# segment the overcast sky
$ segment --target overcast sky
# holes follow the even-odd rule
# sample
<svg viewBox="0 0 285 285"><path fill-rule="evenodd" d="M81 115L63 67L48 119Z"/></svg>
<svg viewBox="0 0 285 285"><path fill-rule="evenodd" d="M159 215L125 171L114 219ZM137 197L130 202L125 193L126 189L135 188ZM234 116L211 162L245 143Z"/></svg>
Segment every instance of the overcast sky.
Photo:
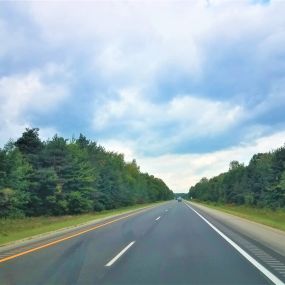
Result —
<svg viewBox="0 0 285 285"><path fill-rule="evenodd" d="M204 176L210 177L227 170L230 160L236 160L247 163L254 153L269 151L284 144L285 140L285 1L232 0L160 1L153 0L103 1L32 1L0 1L0 143L2 147L9 138L18 138L26 127L40 127L42 139L51 138L55 133L70 138L81 133L103 145L108 149L124 153L126 160L136 159L142 170L160 177L175 191L187 192L189 188Z"/></svg>

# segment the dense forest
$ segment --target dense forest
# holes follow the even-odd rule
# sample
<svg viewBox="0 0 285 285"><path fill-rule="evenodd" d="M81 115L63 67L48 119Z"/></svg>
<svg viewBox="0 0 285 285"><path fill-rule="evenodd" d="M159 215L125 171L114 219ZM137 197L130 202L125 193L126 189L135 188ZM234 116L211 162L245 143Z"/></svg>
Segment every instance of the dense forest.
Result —
<svg viewBox="0 0 285 285"><path fill-rule="evenodd" d="M201 201L205 201L232 204L240 205L244 204L256 207L266 207L274 209L281 208L285 208L285 146L269 153L261 153L254 155L250 161L248 166L245 166L237 161L232 161L228 171L210 179L204 178L194 186L190 188L188 195L189 198L194 198Z"/></svg>
<svg viewBox="0 0 285 285"><path fill-rule="evenodd" d="M129 163L125 162L123 154L106 151L103 147L81 135L76 139L68 140L62 137L55 135L51 140L43 141L39 138L39 129L27 129L17 141L9 141L0 152L0 217L17 217L47 215L56 215L77 214L92 211L99 211L137 204L165 200L173 198L173 193L162 180L146 173L141 173L135 160Z"/></svg>

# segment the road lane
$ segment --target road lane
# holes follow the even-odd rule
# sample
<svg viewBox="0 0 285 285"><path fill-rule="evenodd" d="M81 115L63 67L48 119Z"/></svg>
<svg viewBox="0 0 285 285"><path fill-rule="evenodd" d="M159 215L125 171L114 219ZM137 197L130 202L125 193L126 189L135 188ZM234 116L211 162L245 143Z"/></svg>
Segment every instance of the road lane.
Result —
<svg viewBox="0 0 285 285"><path fill-rule="evenodd" d="M30 285L35 284L93 284L100 283L106 272L105 264L123 247L131 241L139 238L144 235L153 228L155 219L158 215L162 216L166 214L165 209L169 209L166 203L138 214L109 225L84 234L47 248L27 254L0 264L0 284L26 284Z"/></svg>
<svg viewBox="0 0 285 285"><path fill-rule="evenodd" d="M161 219L150 235L146 236L141 241L137 241L135 246L122 259L117 262L104 279L102 284L106 285L109 284L272 284L269 280L234 249L193 212L186 207L183 203L176 203L171 209L168 215Z"/></svg>
<svg viewBox="0 0 285 285"><path fill-rule="evenodd" d="M266 277L253 266L211 229L206 223L183 203L173 201L85 234L55 245L0 264L0 284L6 285L61 284L194 284L271 284ZM116 261L109 266L104 266L125 248L135 241Z"/></svg>
<svg viewBox="0 0 285 285"><path fill-rule="evenodd" d="M206 218L214 225L252 256L273 273L285 283L285 256L284 254L285 242L281 243L284 239L284 232L238 217L202 206L198 205L195 203L189 203L193 209L195 209Z"/></svg>
<svg viewBox="0 0 285 285"><path fill-rule="evenodd" d="M154 205L152 206L147 206L140 209L128 211L125 213L104 218L92 221L76 226L57 230L53 232L46 233L19 241L6 245L0 247L0 263L4 262L10 259L44 248L66 240L93 230L124 219L137 214L141 212L146 211L153 207L158 205Z"/></svg>
<svg viewBox="0 0 285 285"><path fill-rule="evenodd" d="M194 212L204 221L217 233L226 241L237 251L247 260L254 266L270 280L275 284L277 284L281 285L282 281L276 276L270 272L267 268L260 263L253 257L249 254L241 247L226 235L222 232L210 222L207 219L194 209L187 203L185 203L186 206Z"/></svg>

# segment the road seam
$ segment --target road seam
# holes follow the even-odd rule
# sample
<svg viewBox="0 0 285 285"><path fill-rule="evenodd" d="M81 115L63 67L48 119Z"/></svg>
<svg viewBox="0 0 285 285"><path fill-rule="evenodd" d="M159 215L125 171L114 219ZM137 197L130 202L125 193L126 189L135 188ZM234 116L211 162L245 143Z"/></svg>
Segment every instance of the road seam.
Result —
<svg viewBox="0 0 285 285"><path fill-rule="evenodd" d="M130 243L121 251L112 259L104 266L108 267L112 266L124 253L136 242L134 241L133 241Z"/></svg>
<svg viewBox="0 0 285 285"><path fill-rule="evenodd" d="M233 247L244 257L261 272L275 284L278 285L285 285L281 280L267 269L255 259L244 250L228 237L217 228L199 213L188 204L184 202L186 206L194 212L202 219L215 231L225 240Z"/></svg>

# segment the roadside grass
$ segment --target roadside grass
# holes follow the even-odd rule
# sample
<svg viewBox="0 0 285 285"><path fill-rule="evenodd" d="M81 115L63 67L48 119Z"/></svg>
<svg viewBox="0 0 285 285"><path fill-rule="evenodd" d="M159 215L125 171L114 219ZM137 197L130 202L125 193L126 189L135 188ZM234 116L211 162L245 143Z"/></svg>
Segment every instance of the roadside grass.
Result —
<svg viewBox="0 0 285 285"><path fill-rule="evenodd" d="M54 231L57 230L78 225L87 222L108 217L114 215L122 214L132 210L136 210L148 206L154 205L159 203L150 203L148 204L143 204L137 205L99 212L90 213L78 215L58 216L53 216L29 217L17 219L0 219L0 246L13 241L19 240L33 236Z"/></svg>
<svg viewBox="0 0 285 285"><path fill-rule="evenodd" d="M259 223L275 228L281 230L285 231L285 209L272 210L267 208L257 208L241 205L243 206L229 205L224 205L213 203L209 203L194 201L196 203L215 209L231 214Z"/></svg>

